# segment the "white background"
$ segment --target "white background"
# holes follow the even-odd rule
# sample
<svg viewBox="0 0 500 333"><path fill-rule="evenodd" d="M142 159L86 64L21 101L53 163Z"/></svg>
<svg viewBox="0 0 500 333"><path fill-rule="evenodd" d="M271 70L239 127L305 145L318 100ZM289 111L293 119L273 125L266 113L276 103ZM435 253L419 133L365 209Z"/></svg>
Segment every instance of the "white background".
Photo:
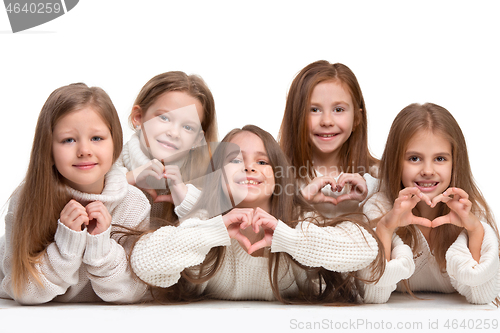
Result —
<svg viewBox="0 0 500 333"><path fill-rule="evenodd" d="M298 71L311 62L321 59L347 64L356 74L364 93L369 121L369 140L372 151L377 157L381 156L389 128L396 114L405 106L414 102L431 102L444 106L456 117L467 139L472 167L478 183L493 210L500 216L496 174L500 159L498 154L500 67L498 6L495 1L420 1L413 4L405 1L235 1L227 2L205 1L114 1L82 0L75 8L60 18L24 32L12 34L5 10L0 7L0 143L0 205L4 205L25 174L38 113L49 94L56 88L74 82L81 82L101 87L109 93L120 115L127 141L131 133L126 119L139 90L151 77L164 71L177 70L202 75L215 96L220 139L232 128L250 124L261 126L276 136L280 126L289 85ZM3 234L3 216L0 229Z"/></svg>
<svg viewBox="0 0 500 333"><path fill-rule="evenodd" d="M307 1L253 1L249 2L185 1L110 1L84 0L65 15L43 25L15 34L11 32L6 12L0 7L0 84L1 122L0 205L6 204L9 196L25 175L38 113L49 94L58 87L75 82L81 82L102 87L109 93L120 115L127 141L131 133L127 123L128 115L138 91L153 76L165 71L178 70L202 75L215 96L220 139L232 128L254 123L276 136L281 123L287 91L293 78L305 65L320 59L347 64L357 76L364 94L369 118L369 142L374 155L381 156L389 128L396 114L405 106L414 102L431 102L444 106L456 117L467 139L473 172L490 205L496 212L500 196L496 190L494 176L499 163L498 140L500 56L498 7L495 1L466 2L462 1L420 1L415 5L398 1Z"/></svg>

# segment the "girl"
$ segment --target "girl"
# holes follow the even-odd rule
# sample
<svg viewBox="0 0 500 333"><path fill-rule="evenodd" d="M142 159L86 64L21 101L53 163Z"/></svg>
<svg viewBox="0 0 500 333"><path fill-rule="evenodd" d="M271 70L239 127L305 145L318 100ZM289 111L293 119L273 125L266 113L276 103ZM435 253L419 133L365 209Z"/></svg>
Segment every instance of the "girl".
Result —
<svg viewBox="0 0 500 333"><path fill-rule="evenodd" d="M384 262L374 234L353 221L329 221L313 216L313 209L296 193L293 177L286 173L275 173L279 167L288 167L287 159L272 136L258 127L249 125L232 131L225 137L215 151L213 161L216 171L208 177L200 198L189 217L179 227L167 226L145 235L136 243L131 256L131 264L137 276L150 285L163 288L155 288L167 302L186 301L207 297L229 300L260 300L290 302L297 300L312 302L358 302L358 285L353 272L372 264L374 277L380 270L378 264Z"/></svg>
<svg viewBox="0 0 500 333"><path fill-rule="evenodd" d="M487 203L473 180L464 137L457 122L447 110L435 104L428 103L423 105L412 104L403 109L393 122L381 162L381 190L366 203L364 210L368 217L376 223L376 232L382 242L388 262L383 276L377 285L366 285L366 302L386 302L399 280L409 278L406 286L412 291L429 291L450 293L456 291L465 296L470 303L483 304L493 301L497 304L500 286L499 239L497 227ZM399 283L396 290L402 291L404 283Z"/></svg>
<svg viewBox="0 0 500 333"><path fill-rule="evenodd" d="M5 221L5 235L0 242L0 297L12 298L23 304L36 304L54 300L64 302L95 302L101 300L111 302L133 302L139 300L145 293L147 286L135 278L129 267L125 249L111 236L111 223L128 227L136 227L149 216L150 205L141 191L128 184L122 172L111 167L122 150L122 131L117 113L109 97L102 89L79 83L57 88L48 98L41 111L36 128L29 165L25 179L11 197Z"/></svg>
<svg viewBox="0 0 500 333"><path fill-rule="evenodd" d="M155 76L144 85L134 103L129 120L136 132L124 148L121 156L117 163L127 175L128 183L142 189L152 204L151 216L172 221L177 220L173 203L181 213L196 202L199 192L193 185L185 185L182 180L193 180L203 174L209 158L206 142L217 142L217 130L214 99L206 84L200 77L177 71L172 71ZM156 190L160 190L162 195L158 195Z"/></svg>
<svg viewBox="0 0 500 333"><path fill-rule="evenodd" d="M279 137L281 147L290 160L300 182L304 198L311 203L324 215L330 217L360 211L360 203L374 192L377 182L370 174L376 175L376 165L378 161L369 152L367 141L367 118L365 105L361 89L353 72L346 66L340 63L332 64L326 61L317 61L303 68L292 82L288 95Z"/></svg>

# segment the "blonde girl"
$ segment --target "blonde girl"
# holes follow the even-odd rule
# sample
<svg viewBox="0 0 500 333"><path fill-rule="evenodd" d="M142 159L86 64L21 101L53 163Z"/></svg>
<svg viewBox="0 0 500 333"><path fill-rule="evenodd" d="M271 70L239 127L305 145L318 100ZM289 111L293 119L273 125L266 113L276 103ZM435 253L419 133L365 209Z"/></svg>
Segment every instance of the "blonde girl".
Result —
<svg viewBox="0 0 500 333"><path fill-rule="evenodd" d="M179 71L173 71L156 75L143 86L134 103L129 119L135 133L125 145L121 156L117 163L127 175L128 182L142 189L152 204L152 217L175 221L177 217L174 211L175 205L181 212L195 203L200 191L191 184L185 185L184 181L192 181L203 174L209 159L207 142L217 142L217 129L214 99L209 89L201 77L194 75L188 75Z"/></svg>
<svg viewBox="0 0 500 333"><path fill-rule="evenodd" d="M365 214L376 224L376 232L382 242L388 262L383 277L377 284L366 286L366 302L386 302L394 288L400 291L405 290L403 279L409 278L405 286L410 290L451 293L457 291L471 303L484 304L494 301L497 305L500 286L499 239L498 230L490 209L474 181L470 167L465 139L457 122L447 110L435 104L410 104L398 114L392 125L381 161L380 173L381 177L380 192L370 198L364 207Z"/></svg>
<svg viewBox="0 0 500 333"><path fill-rule="evenodd" d="M273 136L255 126L249 125L229 132L214 152L213 165L217 171L207 176L199 201L180 226L166 226L152 233L144 234L136 244L131 255L131 264L138 277L152 286L157 298L167 302L190 301L206 297L229 300L258 300L290 302L355 303L359 301L359 285L354 272L371 264L373 277L381 270L382 258L374 233L354 221L342 220L330 221L315 215L313 209L296 193L294 177L277 171L288 166L287 160Z"/></svg>
<svg viewBox="0 0 500 333"><path fill-rule="evenodd" d="M36 128L29 164L25 179L11 197L5 221L5 234L0 241L0 297L11 298L23 304L37 304L53 300L64 302L133 302L139 300L148 288L134 276L128 265L125 248L117 242L111 234L114 224L134 228L149 216L150 205L141 191L128 184L122 172L111 167L122 150L122 131L117 113L109 97L102 89L80 83L61 87L51 94L41 110Z"/></svg>
<svg viewBox="0 0 500 333"><path fill-rule="evenodd" d="M301 186L303 197L311 203L325 216L337 216L343 213L361 212L360 205L376 188L376 167L378 160L372 156L368 148L367 137L367 117L365 104L359 84L353 72L346 66L339 63L331 64L326 61L318 61L308 65L300 71L293 81L288 93L284 115L279 135L279 141L283 150L290 160Z"/></svg>

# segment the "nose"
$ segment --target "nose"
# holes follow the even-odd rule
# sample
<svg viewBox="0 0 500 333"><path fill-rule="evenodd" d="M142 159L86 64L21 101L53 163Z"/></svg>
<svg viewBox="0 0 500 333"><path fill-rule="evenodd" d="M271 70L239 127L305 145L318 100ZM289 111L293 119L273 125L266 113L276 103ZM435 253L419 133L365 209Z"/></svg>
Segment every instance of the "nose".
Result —
<svg viewBox="0 0 500 333"><path fill-rule="evenodd" d="M167 129L166 134L168 137L173 138L175 139L179 137L179 129L173 124L171 124Z"/></svg>
<svg viewBox="0 0 500 333"><path fill-rule="evenodd" d="M77 156L79 157L92 156L92 151L90 147L89 143L85 142L80 142L79 147L78 145Z"/></svg>
<svg viewBox="0 0 500 333"><path fill-rule="evenodd" d="M421 171L421 175L424 176L431 176L435 174L434 168L432 162L430 161L425 163L424 163Z"/></svg>
<svg viewBox="0 0 500 333"><path fill-rule="evenodd" d="M331 112L329 111L324 111L321 116L320 123L321 126L325 126L326 127L335 125L333 117Z"/></svg>
<svg viewBox="0 0 500 333"><path fill-rule="evenodd" d="M256 172L256 171L252 164L250 163L245 163L245 166L244 171L247 172Z"/></svg>

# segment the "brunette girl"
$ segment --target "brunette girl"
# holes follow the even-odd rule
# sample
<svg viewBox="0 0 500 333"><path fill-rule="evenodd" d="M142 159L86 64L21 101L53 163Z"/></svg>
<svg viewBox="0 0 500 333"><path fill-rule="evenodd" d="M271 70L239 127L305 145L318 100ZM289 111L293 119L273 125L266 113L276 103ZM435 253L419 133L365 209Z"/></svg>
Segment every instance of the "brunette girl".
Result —
<svg viewBox="0 0 500 333"><path fill-rule="evenodd" d="M435 104L410 104L400 112L392 124L380 167L381 191L368 200L364 208L365 213L376 225L376 232L382 242L388 262L383 276L377 284L366 286L366 302L386 302L394 289L401 291L405 289L402 279L409 279L405 286L412 291L425 291L451 293L456 291L465 296L470 303L483 304L494 301L497 305L500 285L499 239L498 230L490 209L474 181L470 167L465 139L457 122L447 110Z"/></svg>
<svg viewBox="0 0 500 333"><path fill-rule="evenodd" d="M229 300L279 300L283 302L301 301L331 303L359 302L358 284L355 271L373 264L373 277L380 271L381 253L373 233L358 223L346 219L331 221L315 214L312 208L296 193L293 176L282 173L277 177L277 167L288 167L287 159L271 135L257 127L249 125L229 132L214 153L213 164L216 171L207 176L201 197L186 220L178 227L166 226L152 233L146 234L136 243L131 256L131 264L138 277L154 287L166 302L188 301L205 297Z"/></svg>
<svg viewBox="0 0 500 333"><path fill-rule="evenodd" d="M131 124L136 132L125 145L121 156L117 163L127 175L128 182L142 189L152 204L152 217L174 221L178 219L174 211L175 205L182 215L195 203L199 195L199 190L191 184L185 185L185 181L194 180L204 174L209 158L206 142L217 142L217 129L214 99L203 79L195 75L188 75L179 71L173 71L156 75L143 86L136 99L129 118Z"/></svg>
<svg viewBox="0 0 500 333"><path fill-rule="evenodd" d="M5 221L5 235L0 242L0 297L12 298L23 304L34 304L47 302L52 300L64 302L133 302L139 300L146 292L147 286L135 277L129 267L125 248L112 235L113 226L117 225L135 229L143 221L147 221L150 210L149 202L140 190L128 184L122 171L111 167L122 150L122 131L117 113L109 97L102 89L80 83L65 86L55 90L49 97L41 110L36 128L28 170L25 179L11 197Z"/></svg>
<svg viewBox="0 0 500 333"><path fill-rule="evenodd" d="M367 142L367 117L365 104L359 84L353 72L346 66L339 63L331 64L326 61L318 61L308 65L298 73L291 85L287 98L285 110L279 136L280 145L289 158L301 185L303 197L311 203L325 216L337 216L343 213L361 212L360 204L375 191L377 183L375 177L378 160L371 155Z"/></svg>

